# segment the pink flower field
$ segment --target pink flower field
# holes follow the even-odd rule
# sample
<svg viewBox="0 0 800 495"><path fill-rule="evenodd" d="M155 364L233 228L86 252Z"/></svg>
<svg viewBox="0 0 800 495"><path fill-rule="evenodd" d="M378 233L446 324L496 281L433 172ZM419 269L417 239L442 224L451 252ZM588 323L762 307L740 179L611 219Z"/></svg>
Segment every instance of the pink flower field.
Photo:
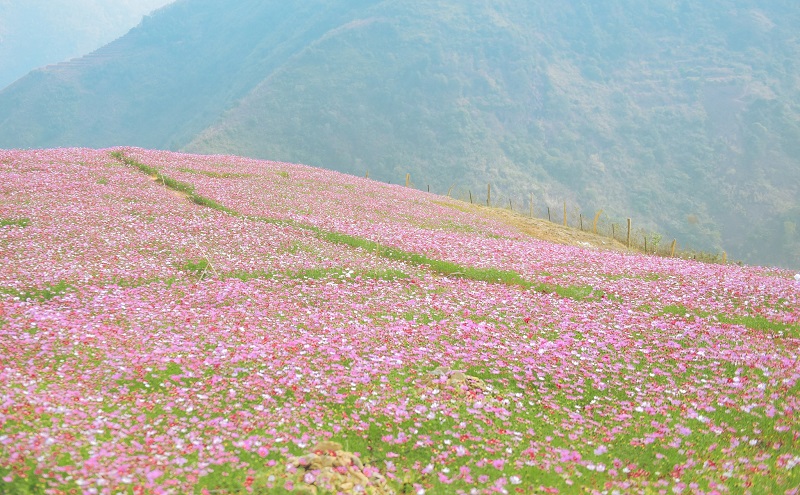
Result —
<svg viewBox="0 0 800 495"><path fill-rule="evenodd" d="M224 156L203 156L122 148L0 151L0 494L356 493L387 494L591 493L694 494L800 494L800 288L788 270L727 266L542 242L483 214L483 208L422 192L304 166Z"/></svg>

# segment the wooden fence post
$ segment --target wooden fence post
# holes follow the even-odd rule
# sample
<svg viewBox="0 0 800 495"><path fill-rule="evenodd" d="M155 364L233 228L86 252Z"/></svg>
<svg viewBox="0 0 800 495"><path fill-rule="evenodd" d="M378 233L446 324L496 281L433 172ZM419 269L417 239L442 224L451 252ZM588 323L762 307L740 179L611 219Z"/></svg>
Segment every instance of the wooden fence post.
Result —
<svg viewBox="0 0 800 495"><path fill-rule="evenodd" d="M601 215L603 211L601 208L596 214L594 218L593 225L593 233L596 234L597 234L597 226L599 219L600 215Z"/></svg>
<svg viewBox="0 0 800 495"><path fill-rule="evenodd" d="M551 215L551 211L549 206L547 206L548 220L548 221L552 222Z"/></svg>
<svg viewBox="0 0 800 495"><path fill-rule="evenodd" d="M534 216L533 196L533 195L531 192L530 197L530 205L529 203L530 209L530 217L533 218Z"/></svg>
<svg viewBox="0 0 800 495"><path fill-rule="evenodd" d="M367 169L365 177L366 178L368 179L369 177L369 172Z"/></svg>
<svg viewBox="0 0 800 495"><path fill-rule="evenodd" d="M579 214L579 220L580 230L583 231L583 221L582 214L583 213Z"/></svg>
<svg viewBox="0 0 800 495"><path fill-rule="evenodd" d="M672 242L670 250L670 257L674 257L677 243L677 241L675 238Z"/></svg>
<svg viewBox="0 0 800 495"><path fill-rule="evenodd" d="M722 264L727 264L727 255L725 251L723 251L722 254Z"/></svg>
<svg viewBox="0 0 800 495"><path fill-rule="evenodd" d="M513 211L513 207L511 199L509 199L509 207L511 211Z"/></svg>
<svg viewBox="0 0 800 495"><path fill-rule="evenodd" d="M490 206L491 198L491 183L487 184L487 206Z"/></svg>
<svg viewBox="0 0 800 495"><path fill-rule="evenodd" d="M631 220L629 217L627 220L627 247L630 248L631 244L631 235L632 225Z"/></svg>
<svg viewBox="0 0 800 495"><path fill-rule="evenodd" d="M406 187L409 187L410 183L410 173L407 173L406 178Z"/></svg>

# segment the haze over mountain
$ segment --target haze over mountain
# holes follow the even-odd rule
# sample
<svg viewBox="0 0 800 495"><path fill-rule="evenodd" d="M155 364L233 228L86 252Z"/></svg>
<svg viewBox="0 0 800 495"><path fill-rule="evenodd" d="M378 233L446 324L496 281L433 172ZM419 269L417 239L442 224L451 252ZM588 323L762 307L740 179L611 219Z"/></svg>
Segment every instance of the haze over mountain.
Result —
<svg viewBox="0 0 800 495"><path fill-rule="evenodd" d="M108 146L127 145L211 153L223 152L321 166L387 181L402 182L408 172L418 186L444 193L452 185L482 192L491 181L495 197L525 208L532 193L538 209L565 201L591 215L602 207L611 218L631 218L697 249L724 250L750 263L790 266L800 265L800 76L799 5L792 1L716 0L707 2L610 0L600 5L589 0L545 1L331 1L181 0L155 13L122 38L81 59L36 71L0 92L0 147Z"/></svg>
<svg viewBox="0 0 800 495"><path fill-rule="evenodd" d="M140 21L142 16L170 2L172 0L28 0L22 1L0 0L0 88L5 87L35 68L81 56L123 35Z"/></svg>

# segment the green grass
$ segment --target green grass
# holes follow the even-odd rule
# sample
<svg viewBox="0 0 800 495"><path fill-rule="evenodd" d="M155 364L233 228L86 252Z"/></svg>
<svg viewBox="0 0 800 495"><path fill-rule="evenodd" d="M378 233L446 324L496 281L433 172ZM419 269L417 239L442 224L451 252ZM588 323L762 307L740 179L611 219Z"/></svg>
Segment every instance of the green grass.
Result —
<svg viewBox="0 0 800 495"><path fill-rule="evenodd" d="M409 275L399 270L391 269L361 270L349 270L342 268L313 268L309 269L286 272L271 272L260 270L250 272L240 271L226 272L221 274L221 278L235 278L244 281L256 279L269 279L281 275L294 280L319 280L332 278L341 280L352 279L359 277L363 279L392 281L400 279L409 279Z"/></svg>
<svg viewBox="0 0 800 495"><path fill-rule="evenodd" d="M210 208L216 210L224 212L236 216L241 216L233 210L228 208L212 199L195 194L195 193L189 194L189 199L194 203L198 205Z"/></svg>
<svg viewBox="0 0 800 495"><path fill-rule="evenodd" d="M226 279L229 278L234 278L245 282L250 280L265 279L270 279L276 276L276 273L262 270L248 272L246 271L235 271L222 273L221 277Z"/></svg>
<svg viewBox="0 0 800 495"><path fill-rule="evenodd" d="M125 156L122 152L112 152L111 156L130 166L137 168L142 172L152 177L155 177L159 183L172 190L186 194L193 203L236 216L241 216L238 212L226 207L214 200L200 195L195 192L193 185L176 180L161 173L156 168L140 163L133 159Z"/></svg>
<svg viewBox="0 0 800 495"><path fill-rule="evenodd" d="M147 393L163 392L165 382L174 381L171 377L183 374L183 369L176 363L170 362L162 369L154 370L146 374L142 380L138 380L122 379L116 380L116 384L122 387L126 387L128 391L139 391ZM193 378L190 382L194 383L198 380Z"/></svg>
<svg viewBox="0 0 800 495"><path fill-rule="evenodd" d="M228 172L218 172L198 170L193 169L189 168L179 168L178 170L181 172L197 175L200 175L212 178L228 179L233 178L249 178L254 176L252 174L248 174Z"/></svg>
<svg viewBox="0 0 800 495"><path fill-rule="evenodd" d="M177 191L190 195L194 194L194 187L190 184L181 182L162 174L155 168L139 162L126 156L120 152L112 152L111 156L121 161L126 164L134 167L146 174L157 179L158 182L171 189Z"/></svg>
<svg viewBox="0 0 800 495"><path fill-rule="evenodd" d="M407 321L414 321L417 323L425 325L436 322L440 322L448 317L448 313L440 310L433 309L428 312L409 311L402 314L403 319Z"/></svg>
<svg viewBox="0 0 800 495"><path fill-rule="evenodd" d="M719 322L727 324L741 325L748 329L776 334L790 338L800 338L800 325L772 321L760 315L732 315L718 314L714 316ZM682 305L666 305L658 314L658 316L670 315L680 317L686 317L692 319L696 317L704 318L710 316L710 314L702 311L694 311ZM644 305L638 309L649 312L653 309L648 305Z"/></svg>
<svg viewBox="0 0 800 495"><path fill-rule="evenodd" d="M29 300L42 302L51 300L66 293L75 288L66 281L60 281L54 284L47 285L41 288L36 288L24 290L0 287L0 294L4 294L13 297L18 297L21 301Z"/></svg>
<svg viewBox="0 0 800 495"><path fill-rule="evenodd" d="M665 315L684 316L692 314L690 310L684 306L680 305L668 305L661 309L660 315Z"/></svg>
<svg viewBox="0 0 800 495"><path fill-rule="evenodd" d="M410 276L401 271L389 269L383 270L368 270L364 271L356 270L350 270L342 268L312 268L293 272L287 273L288 277L294 279L305 279L318 280L332 278L343 279L354 279L358 277L364 279L393 281L399 279L406 279Z"/></svg>
<svg viewBox="0 0 800 495"><path fill-rule="evenodd" d="M469 267L448 261L432 259L422 254L414 253L391 247L381 245L375 242L346 234L322 231L315 229L320 237L326 241L351 247L375 253L385 258L423 266L443 275L493 283L503 283L509 285L516 285L529 288L533 285L526 281L517 272L486 268Z"/></svg>
<svg viewBox="0 0 800 495"><path fill-rule="evenodd" d="M534 288L536 291L544 293L555 293L561 297L568 298L578 301L600 300L604 297L608 297L603 291L597 290L589 286L561 286L550 284L537 284Z"/></svg>
<svg viewBox="0 0 800 495"><path fill-rule="evenodd" d="M286 253L293 254L297 254L301 252L312 253L314 252L314 249L300 241L294 241L291 242L285 250Z"/></svg>
<svg viewBox="0 0 800 495"><path fill-rule="evenodd" d="M341 233L323 231L319 229L312 228L321 238L329 242L346 245L355 248L375 253L385 258L422 266L442 275L490 283L497 283L530 289L543 293L554 293L562 297L569 298L579 301L592 300L602 298L604 294L588 286L560 286L552 284L534 283L527 280L518 273L514 271L485 268L470 267L447 261L433 259L421 254L409 252L393 247L384 246L369 240Z"/></svg>
<svg viewBox="0 0 800 495"><path fill-rule="evenodd" d="M199 494L206 490L210 493L221 493L232 495L268 494L285 495L292 493L308 493L296 491L291 492L284 489L285 478L285 466L281 463L285 461L275 454L271 454L265 458L250 456L252 460L247 464L251 466L264 466L268 460L280 461L279 465L272 468L264 467L257 469L252 473L247 469L230 466L215 466L210 469L210 473L200 478L194 489L194 494ZM253 482L249 489L245 489L245 482L248 476L252 476ZM238 453L239 458L248 458L242 453ZM270 482L270 476L274 478Z"/></svg>
<svg viewBox="0 0 800 495"><path fill-rule="evenodd" d="M476 454L487 439L493 438L478 424L460 424L461 418L472 416L473 412L469 412L473 402L456 394L451 396L445 389L446 403L455 406L454 414L438 414L433 419L417 416L403 420L381 415L372 416L367 427L359 431L340 432L334 439L344 445L346 450L360 453L363 462L380 468L389 458L388 452L397 453L405 466L417 463L420 467L434 462L437 468L434 473L425 474L412 470L406 474L398 470L398 480L389 484L401 493L416 493L412 490L413 484L421 484L426 487L426 494L449 494L461 490L468 492L473 486L456 477L450 485L445 486L438 482L437 475L440 465L433 461L441 451L451 445L462 445ZM403 397L409 401L406 408L419 404L427 405L429 401L426 397L435 385L422 385L419 379L426 376L429 368L415 370L395 370L381 377L394 390L404 389ZM553 434L555 426L567 418L560 413L541 415L538 408L520 409L513 404L506 406L510 413L509 422L535 430L539 436ZM501 396L523 390L512 373L499 373L488 366L471 366L461 361L450 364L452 369L463 369L469 375L481 378ZM564 489L568 488L562 477L554 472L532 467L524 470L514 470L512 462L505 466L521 479L520 487L555 486ZM413 431L415 435L431 438L432 444L420 445L410 442L397 444L392 441L384 442L383 436ZM359 411L361 399L352 398L341 404L331 404L326 406L333 416ZM496 468L487 463L483 467L470 465L471 473L474 478L484 474L494 479L498 473ZM520 445L508 454L510 459L520 458L526 446ZM448 432L471 435L472 439L455 440ZM458 472L451 472L453 478ZM534 493L529 490L523 493Z"/></svg>
<svg viewBox="0 0 800 495"><path fill-rule="evenodd" d="M10 226L25 227L29 226L31 222L29 218L0 218L0 227Z"/></svg>
<svg viewBox="0 0 800 495"><path fill-rule="evenodd" d="M190 260L181 265L180 268L182 271L191 273L197 276L202 279L208 276L213 267L207 258L200 258L198 259Z"/></svg>
<svg viewBox="0 0 800 495"><path fill-rule="evenodd" d="M718 315L717 317L720 322L724 323L740 325L752 330L781 334L786 337L793 338L800 338L800 325L796 324L792 325L779 322L774 322L769 320L762 316L736 316Z"/></svg>
<svg viewBox="0 0 800 495"><path fill-rule="evenodd" d="M25 474L24 478L15 473L12 483L2 482L2 493L5 495L43 495L50 492L47 489L47 484L40 476L36 474L37 469L32 460L27 463L30 467ZM10 473L10 469L0 466L0 478L4 477ZM71 483L65 488L72 488L78 486Z"/></svg>

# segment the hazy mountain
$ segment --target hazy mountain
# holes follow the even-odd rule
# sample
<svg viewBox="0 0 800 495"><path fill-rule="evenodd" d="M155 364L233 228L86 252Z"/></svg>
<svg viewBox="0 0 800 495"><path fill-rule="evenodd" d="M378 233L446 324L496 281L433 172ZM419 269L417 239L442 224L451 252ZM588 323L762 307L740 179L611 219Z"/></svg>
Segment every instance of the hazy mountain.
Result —
<svg viewBox="0 0 800 495"><path fill-rule="evenodd" d="M522 205L534 193L537 209L564 201L590 214L601 207L613 218L633 217L637 222L700 249L725 249L734 257L754 263L800 265L800 76L799 5L791 1L716 0L702 3L670 0L643 3L630 0L506 1L302 1L298 2L182 0L159 11L121 39L80 60L35 72L0 93L0 147L105 146L124 144L205 152L227 152L318 165L399 183L409 172L418 186L445 192L452 184L477 191L491 182L497 199Z"/></svg>
<svg viewBox="0 0 800 495"><path fill-rule="evenodd" d="M81 56L123 35L141 20L142 16L166 4L171 0L28 0L22 1L0 0L0 88L5 87L34 68Z"/></svg>

